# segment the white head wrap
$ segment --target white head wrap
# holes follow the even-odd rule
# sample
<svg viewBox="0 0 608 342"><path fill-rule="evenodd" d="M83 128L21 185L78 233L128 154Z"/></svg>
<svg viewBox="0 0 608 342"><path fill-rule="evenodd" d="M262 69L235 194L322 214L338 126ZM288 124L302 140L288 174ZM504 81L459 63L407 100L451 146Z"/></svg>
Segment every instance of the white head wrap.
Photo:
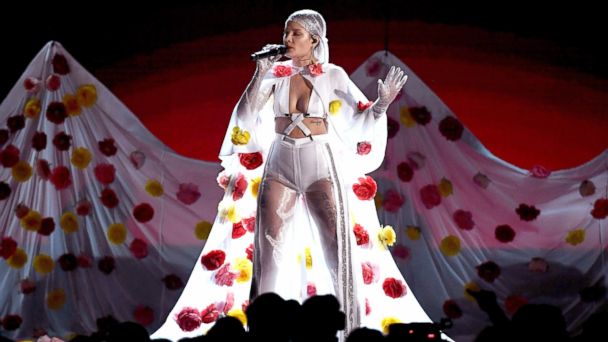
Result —
<svg viewBox="0 0 608 342"><path fill-rule="evenodd" d="M318 63L325 63L329 62L329 53L328 40L326 37L326 24L324 19L321 14L313 10L307 9L294 12L290 15L285 22L285 27L290 20L301 25L312 35L318 37L318 43L313 50L313 54Z"/></svg>

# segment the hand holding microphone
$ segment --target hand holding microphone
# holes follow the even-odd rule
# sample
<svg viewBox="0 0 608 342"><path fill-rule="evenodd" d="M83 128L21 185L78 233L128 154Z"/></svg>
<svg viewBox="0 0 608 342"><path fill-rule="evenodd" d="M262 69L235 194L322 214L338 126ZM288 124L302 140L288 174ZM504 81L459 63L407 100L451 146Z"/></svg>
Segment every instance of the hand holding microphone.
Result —
<svg viewBox="0 0 608 342"><path fill-rule="evenodd" d="M264 72L268 70L272 67L273 63L280 59L287 50L286 45L272 44L267 44L259 51L251 54L251 59L256 61L258 69L262 72Z"/></svg>

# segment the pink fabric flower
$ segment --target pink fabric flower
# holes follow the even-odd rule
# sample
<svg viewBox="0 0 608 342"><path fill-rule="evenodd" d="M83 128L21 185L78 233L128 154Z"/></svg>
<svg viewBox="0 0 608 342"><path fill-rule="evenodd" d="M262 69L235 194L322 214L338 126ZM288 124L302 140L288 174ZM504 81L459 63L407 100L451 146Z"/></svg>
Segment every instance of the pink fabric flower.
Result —
<svg viewBox="0 0 608 342"><path fill-rule="evenodd" d="M358 199L363 200L368 200L372 199L375 195L377 190L377 185L373 178L369 176L365 176L367 177L362 177L358 178L359 183L353 184L352 188Z"/></svg>
<svg viewBox="0 0 608 342"><path fill-rule="evenodd" d="M101 163L103 164L98 164L94 169L94 173L97 180L101 183L105 185L111 184L115 179L115 172L116 172L115 168L112 164L106 163Z"/></svg>
<svg viewBox="0 0 608 342"><path fill-rule="evenodd" d="M179 190L177 194L177 198L183 203L187 205L193 204L195 202L200 198L201 194L198 189L198 186L192 183L181 183L179 186Z"/></svg>
<svg viewBox="0 0 608 342"><path fill-rule="evenodd" d="M283 77L290 76L292 73L292 69L290 66L284 65L276 65L273 70L273 72L274 76L279 77Z"/></svg>
<svg viewBox="0 0 608 342"><path fill-rule="evenodd" d="M224 263L226 255L224 251L220 250L213 250L206 254L201 257L201 262L204 267L208 270L215 270L219 268Z"/></svg>
<svg viewBox="0 0 608 342"><path fill-rule="evenodd" d="M473 178L474 183L484 189L487 189L491 181L486 175L479 172Z"/></svg>
<svg viewBox="0 0 608 342"><path fill-rule="evenodd" d="M43 132L36 132L33 137L32 140L32 144L33 148L37 151L40 151L46 148L47 144L47 137L45 133Z"/></svg>
<svg viewBox="0 0 608 342"><path fill-rule="evenodd" d="M591 214L594 218L599 219L605 219L608 215L608 198L598 198L594 203L594 208L592 209Z"/></svg>
<svg viewBox="0 0 608 342"><path fill-rule="evenodd" d="M388 212L394 213L398 211L405 202L405 200L396 190L392 189L388 189L384 195L382 205L384 209Z"/></svg>
<svg viewBox="0 0 608 342"><path fill-rule="evenodd" d="M362 112L369 108L373 105L373 101L363 102L358 100L357 107L358 112Z"/></svg>
<svg viewBox="0 0 608 342"><path fill-rule="evenodd" d="M217 178L216 180L218 184L222 189L226 190L228 186L230 181L230 177L227 174L225 170L224 170L219 173Z"/></svg>
<svg viewBox="0 0 608 342"><path fill-rule="evenodd" d="M367 141L357 142L357 154L362 155L366 155L370 153L371 151L372 145Z"/></svg>
<svg viewBox="0 0 608 342"><path fill-rule="evenodd" d="M246 249L246 251L247 259L248 259L253 262L253 249L254 247L252 242Z"/></svg>
<svg viewBox="0 0 608 342"><path fill-rule="evenodd" d="M56 166L52 171L50 177L50 181L55 187L58 190L66 189L68 187L72 184L71 175L68 168L64 166Z"/></svg>
<svg viewBox="0 0 608 342"><path fill-rule="evenodd" d="M243 175L239 173L234 183L233 192L232 197L234 201L241 199L247 189L248 185L248 183L244 175Z"/></svg>
<svg viewBox="0 0 608 342"><path fill-rule="evenodd" d="M33 77L27 77L24 81L23 85L26 91L30 94L34 94L38 92L40 90L40 86L41 80L37 78Z"/></svg>
<svg viewBox="0 0 608 342"><path fill-rule="evenodd" d="M424 205L427 209L431 209L436 206L438 206L441 202L441 196L437 186L433 184L430 184L423 187L420 191L421 199Z"/></svg>
<svg viewBox="0 0 608 342"><path fill-rule="evenodd" d="M378 267L368 262L361 263L362 267L362 272L364 284L368 285L372 283L374 283L378 281Z"/></svg>
<svg viewBox="0 0 608 342"><path fill-rule="evenodd" d="M151 308L147 306L142 305L138 305L134 311L133 315L136 322L140 324L145 327L153 323L154 321L154 310Z"/></svg>
<svg viewBox="0 0 608 342"><path fill-rule="evenodd" d="M530 171L530 173L533 177L540 178L546 178L551 174L551 170L541 165L534 165Z"/></svg>
<svg viewBox="0 0 608 342"><path fill-rule="evenodd" d="M317 290L316 285L312 282L308 282L307 285L307 296L309 297L316 296L317 294Z"/></svg>
<svg viewBox="0 0 608 342"><path fill-rule="evenodd" d="M219 309L226 315L233 307L234 305L234 293L232 292L228 292L226 296L226 300L223 304L223 307L220 309L219 305L218 308Z"/></svg>
<svg viewBox="0 0 608 342"><path fill-rule="evenodd" d="M365 298L365 312L366 316L370 314L372 310L371 307L370 302L369 304L369 299L367 298Z"/></svg>
<svg viewBox="0 0 608 342"><path fill-rule="evenodd" d="M240 162L246 169L251 170L255 169L260 166L263 162L263 158L261 153L259 152L256 152L252 153L238 153L239 160Z"/></svg>
<svg viewBox="0 0 608 342"><path fill-rule="evenodd" d="M218 318L220 313L215 304L212 304L202 310L200 314L202 322L208 324L213 322L217 320Z"/></svg>
<svg viewBox="0 0 608 342"><path fill-rule="evenodd" d="M456 319L462 317L463 313L462 310L455 301L454 301L450 299L445 301L442 307L443 311L448 318L452 319Z"/></svg>
<svg viewBox="0 0 608 342"><path fill-rule="evenodd" d="M516 235L514 230L508 225L500 225L496 227L495 232L495 236L497 240L501 242L506 243L513 241L513 240L515 236Z"/></svg>
<svg viewBox="0 0 608 342"><path fill-rule="evenodd" d="M8 259L16 252L17 248L17 243L13 238L9 237L4 237L0 242L0 257L5 258L3 259Z"/></svg>
<svg viewBox="0 0 608 342"><path fill-rule="evenodd" d="M399 298L405 295L407 291L405 284L402 281L395 278L386 278L382 285L384 292L388 297L395 298Z"/></svg>
<svg viewBox="0 0 608 342"><path fill-rule="evenodd" d="M152 206L150 204L146 203L141 203L134 207L133 211L133 215L136 220L141 223L145 223L151 221L154 216L154 210Z"/></svg>
<svg viewBox="0 0 608 342"><path fill-rule="evenodd" d="M312 76L317 76L321 75L324 71L323 72L322 64L318 63L315 63L307 66Z"/></svg>
<svg viewBox="0 0 608 342"><path fill-rule="evenodd" d="M242 221L238 221L240 222L233 223L232 230L232 237L233 239L237 239L243 236L246 232L246 230L243 225Z"/></svg>
<svg viewBox="0 0 608 342"><path fill-rule="evenodd" d="M234 282L235 278L236 280L237 274L235 273L230 271L230 263L225 263L222 267L218 269L214 276L215 281L217 285L222 286L233 286Z"/></svg>
<svg viewBox="0 0 608 342"><path fill-rule="evenodd" d="M61 81L60 76L59 76L55 74L52 74L47 77L45 84L46 84L46 88L50 91L55 91L59 89L61 85Z"/></svg>
<svg viewBox="0 0 608 342"><path fill-rule="evenodd" d="M116 207L119 203L119 200L116 194L113 190L109 188L106 188L102 190L101 194L100 199L103 205L111 209Z"/></svg>
<svg viewBox="0 0 608 342"><path fill-rule="evenodd" d="M472 218L472 213L468 211L460 210L460 209L453 213L453 218L458 227L463 230L472 230L475 224Z"/></svg>
<svg viewBox="0 0 608 342"><path fill-rule="evenodd" d="M356 239L357 246L358 245L364 245L368 243L369 241L369 235L365 228L359 224L355 224L354 228L353 229Z"/></svg>
<svg viewBox="0 0 608 342"><path fill-rule="evenodd" d="M166 288L170 290L176 290L181 288L184 286L183 282L180 277L174 274L170 274L166 276L162 279L162 280L165 285Z"/></svg>
<svg viewBox="0 0 608 342"><path fill-rule="evenodd" d="M38 159L36 162L36 173L40 178L44 180L48 180L52 174L49 163L46 160L42 159Z"/></svg>
<svg viewBox="0 0 608 342"><path fill-rule="evenodd" d="M108 157L113 156L117 153L117 146L116 148L114 139L110 138L107 138L103 140L98 142L98 146L101 153Z"/></svg>
<svg viewBox="0 0 608 342"><path fill-rule="evenodd" d="M175 315L174 319L182 331L189 332L195 330L201 326L202 322L200 313L197 309L189 307L184 307L180 312Z"/></svg>
<svg viewBox="0 0 608 342"><path fill-rule="evenodd" d="M136 169L140 169L145 163L146 157L144 153L140 151L133 151L130 155L130 160L133 165Z"/></svg>
<svg viewBox="0 0 608 342"><path fill-rule="evenodd" d="M129 249L135 258L140 259L141 259L145 258L148 254L148 245L144 240L137 238L136 238L129 244Z"/></svg>
<svg viewBox="0 0 608 342"><path fill-rule="evenodd" d="M11 168L19 162L20 155L20 151L18 148L11 144L1 151L0 152L0 161L2 165L3 166L7 168Z"/></svg>

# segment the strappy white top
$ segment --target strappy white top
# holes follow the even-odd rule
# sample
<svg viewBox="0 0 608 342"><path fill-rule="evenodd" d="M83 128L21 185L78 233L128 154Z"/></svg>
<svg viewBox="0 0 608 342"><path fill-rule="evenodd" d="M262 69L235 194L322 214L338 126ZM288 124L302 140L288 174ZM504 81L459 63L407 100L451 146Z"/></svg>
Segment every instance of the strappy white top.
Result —
<svg viewBox="0 0 608 342"><path fill-rule="evenodd" d="M290 96L289 92L290 86L291 77L284 77L275 84L274 95L274 111L275 117L282 117L289 116L289 106ZM320 97L316 89L313 87L309 100L307 108L308 113L304 113L305 118L306 117L326 118L327 114L326 113Z"/></svg>

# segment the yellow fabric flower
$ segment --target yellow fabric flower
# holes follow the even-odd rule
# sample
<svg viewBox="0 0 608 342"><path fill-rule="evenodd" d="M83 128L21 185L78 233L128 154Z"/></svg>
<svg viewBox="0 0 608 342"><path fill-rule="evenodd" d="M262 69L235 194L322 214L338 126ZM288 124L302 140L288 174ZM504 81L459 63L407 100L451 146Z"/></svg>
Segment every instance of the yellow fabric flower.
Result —
<svg viewBox="0 0 608 342"><path fill-rule="evenodd" d="M77 231L79 227L78 228L78 223L77 216L71 212L70 213L69 211L64 213L60 219L60 225L62 229L63 229L65 233L72 233Z"/></svg>
<svg viewBox="0 0 608 342"><path fill-rule="evenodd" d="M17 164L12 167L12 173L13 179L14 179L19 182L24 182L28 180L29 180L32 175L32 167L26 161L20 160Z"/></svg>
<svg viewBox="0 0 608 342"><path fill-rule="evenodd" d="M64 306L66 299L66 294L64 290L62 289L55 289L47 294L46 298L47 306L51 309L55 310L60 309Z"/></svg>
<svg viewBox="0 0 608 342"><path fill-rule="evenodd" d="M33 265L36 272L43 274L47 274L51 272L53 270L55 263L53 259L49 256L44 254L38 254L34 259Z"/></svg>
<svg viewBox="0 0 608 342"><path fill-rule="evenodd" d="M159 197L163 195L164 194L164 190L161 184L158 180L154 179L151 179L146 182L145 189L148 194L154 197Z"/></svg>
<svg viewBox="0 0 608 342"><path fill-rule="evenodd" d="M447 256L453 256L457 255L460 251L461 245L459 238L455 236L451 235L448 236L444 238L443 238L440 245L440 249L443 254Z"/></svg>
<svg viewBox="0 0 608 342"><path fill-rule="evenodd" d="M246 145L248 142L250 138L250 134L249 132L245 130L241 130L238 126L235 126L232 131L231 138L231 140L234 145Z"/></svg>
<svg viewBox="0 0 608 342"><path fill-rule="evenodd" d="M28 118L32 118L33 119L38 117L41 110L40 100L33 98L26 102L24 109L24 116Z"/></svg>
<svg viewBox="0 0 608 342"><path fill-rule="evenodd" d="M421 233L421 231L419 227L409 225L411 226L407 226L406 233L409 239L414 241L420 239Z"/></svg>
<svg viewBox="0 0 608 342"><path fill-rule="evenodd" d="M385 226L381 226L378 235L381 245L382 246L386 247L391 246L396 242L396 234L392 226L388 225Z"/></svg>
<svg viewBox="0 0 608 342"><path fill-rule="evenodd" d="M24 266L28 259L28 257L24 250L20 248L17 248L15 252L7 261L8 265L13 268L17 269L21 269Z"/></svg>
<svg viewBox="0 0 608 342"><path fill-rule="evenodd" d="M305 256L306 268L307 270L311 270L312 268L313 262L312 258L311 249L308 247L306 247L305 250Z"/></svg>
<svg viewBox="0 0 608 342"><path fill-rule="evenodd" d="M339 100L334 100L329 103L329 110L330 114L335 115L340 111L342 104L343 103Z"/></svg>
<svg viewBox="0 0 608 342"><path fill-rule="evenodd" d="M406 127L410 128L415 126L416 124L415 120L413 119L409 110L409 107L405 106L404 106L400 108L400 122Z"/></svg>
<svg viewBox="0 0 608 342"><path fill-rule="evenodd" d="M381 194L378 192L376 192L374 199L375 206L377 210L380 208L381 208L383 202L383 198Z"/></svg>
<svg viewBox="0 0 608 342"><path fill-rule="evenodd" d="M82 85L77 89L76 94L77 100L80 105L84 107L90 107L96 102L97 98L97 93L96 89L94 85L86 84L88 85Z"/></svg>
<svg viewBox="0 0 608 342"><path fill-rule="evenodd" d="M443 177L439 184L438 189L441 195L441 196L446 197L452 194L453 194L453 187L452 183L448 179L444 178Z"/></svg>
<svg viewBox="0 0 608 342"><path fill-rule="evenodd" d="M115 244L121 244L125 241L127 236L127 232L125 226L121 223L114 223L109 226L107 232L107 237L109 241Z"/></svg>
<svg viewBox="0 0 608 342"><path fill-rule="evenodd" d="M585 230L583 229L578 229L568 232L568 233L565 239L566 242L574 246L575 246L581 243L585 240Z"/></svg>
<svg viewBox="0 0 608 342"><path fill-rule="evenodd" d="M28 231L34 231L34 232L39 230L41 225L42 217L40 213L36 211L32 210L30 210L20 221L20 223L21 227Z"/></svg>
<svg viewBox="0 0 608 342"><path fill-rule="evenodd" d="M71 163L76 167L80 169L84 169L88 166L92 159L92 155L90 151L86 148L84 147L79 147L75 149L74 149L72 153L71 159Z"/></svg>
<svg viewBox="0 0 608 342"><path fill-rule="evenodd" d="M401 319L400 321L397 317L386 317L382 319L381 324L382 330L384 334L388 334L389 332L389 327L392 323L393 324L401 323Z"/></svg>
<svg viewBox="0 0 608 342"><path fill-rule="evenodd" d="M201 221L196 224L195 229L195 236L200 240L207 240L209 236L212 229L212 225L213 224L208 221Z"/></svg>
<svg viewBox="0 0 608 342"><path fill-rule="evenodd" d="M480 287L474 282L470 282L466 284L465 285L463 290L464 292L464 297L468 300L474 302L477 300L467 292L467 290L478 291L480 290Z"/></svg>
<svg viewBox="0 0 608 342"><path fill-rule="evenodd" d="M250 186L251 192L254 198L257 198L261 181L261 177L255 177L250 180Z"/></svg>
<svg viewBox="0 0 608 342"><path fill-rule="evenodd" d="M239 319L244 326L247 324L247 318L243 310L241 309L231 309L227 314L227 316L235 317L235 318Z"/></svg>
<svg viewBox="0 0 608 342"><path fill-rule="evenodd" d="M237 283L243 283L247 282L251 279L253 268L252 262L249 259L245 258L237 258L234 267L238 272L239 270L239 274L236 279Z"/></svg>
<svg viewBox="0 0 608 342"><path fill-rule="evenodd" d="M76 96L72 95L73 94L66 93L63 97L63 103L66 108L67 112L69 116L76 116L81 114L81 107Z"/></svg>

